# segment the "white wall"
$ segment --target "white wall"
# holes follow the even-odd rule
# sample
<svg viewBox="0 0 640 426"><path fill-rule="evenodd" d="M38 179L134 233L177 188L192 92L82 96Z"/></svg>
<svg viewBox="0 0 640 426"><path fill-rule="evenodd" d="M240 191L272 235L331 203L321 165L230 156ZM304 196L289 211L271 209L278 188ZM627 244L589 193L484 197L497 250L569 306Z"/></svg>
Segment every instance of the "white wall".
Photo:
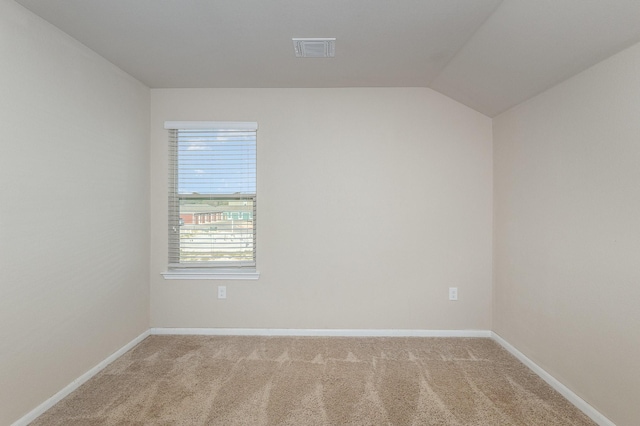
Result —
<svg viewBox="0 0 640 426"><path fill-rule="evenodd" d="M149 89L72 39L10 0L0 0L0 191L0 424L6 425L18 419L148 328L149 322L148 260L149 256L148 200L149 176Z"/></svg>
<svg viewBox="0 0 640 426"><path fill-rule="evenodd" d="M495 240L494 330L619 426L640 424L640 304L640 45L636 45L494 119Z"/></svg>
<svg viewBox="0 0 640 426"><path fill-rule="evenodd" d="M427 88L393 89L164 89L151 91L151 269L152 327L397 329L491 329L492 120ZM160 274L167 266L167 132L162 128L165 120L258 121L258 267L262 277L257 281L165 281ZM447 287L459 286L460 301L447 301ZM216 300L216 285L227 285L228 299Z"/></svg>

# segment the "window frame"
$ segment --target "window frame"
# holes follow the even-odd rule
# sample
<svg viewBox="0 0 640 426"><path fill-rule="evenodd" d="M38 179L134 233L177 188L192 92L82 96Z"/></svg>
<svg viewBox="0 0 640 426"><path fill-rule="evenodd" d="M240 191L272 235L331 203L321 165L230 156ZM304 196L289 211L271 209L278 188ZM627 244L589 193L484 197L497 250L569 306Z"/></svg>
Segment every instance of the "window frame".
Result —
<svg viewBox="0 0 640 426"><path fill-rule="evenodd" d="M257 270L257 249L256 244L257 226L257 186L255 192L247 194L209 194L203 195L195 194L187 195L178 193L177 181L178 175L177 163L169 161L168 168L169 176L168 199L167 234L168 238L167 251L168 256L167 271L161 273L165 279L258 279L260 274ZM196 263L175 263L175 257L176 253L171 251L171 243L175 244L175 228L179 229L180 214L178 206L180 199L198 199L221 200L241 199L251 201L253 205L252 218L253 260L245 262L235 260L233 263L221 262L217 265L210 262L200 265ZM237 131L256 132L256 140L258 126L256 122L225 122L203 121L167 121L164 125L165 129L172 131L188 130ZM170 142L169 155L178 155L172 149L178 149L177 140L174 147ZM256 141L256 155L257 153L257 139Z"/></svg>

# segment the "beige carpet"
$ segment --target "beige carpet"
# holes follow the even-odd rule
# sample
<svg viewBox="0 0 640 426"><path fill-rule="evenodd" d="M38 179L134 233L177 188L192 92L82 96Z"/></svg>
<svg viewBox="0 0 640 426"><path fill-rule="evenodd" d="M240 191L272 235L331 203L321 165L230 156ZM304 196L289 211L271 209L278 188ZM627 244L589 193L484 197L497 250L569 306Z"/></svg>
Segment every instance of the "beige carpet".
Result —
<svg viewBox="0 0 640 426"><path fill-rule="evenodd" d="M33 425L394 425L590 425L595 424L511 355L490 339L465 338L363 338L150 336L35 421Z"/></svg>

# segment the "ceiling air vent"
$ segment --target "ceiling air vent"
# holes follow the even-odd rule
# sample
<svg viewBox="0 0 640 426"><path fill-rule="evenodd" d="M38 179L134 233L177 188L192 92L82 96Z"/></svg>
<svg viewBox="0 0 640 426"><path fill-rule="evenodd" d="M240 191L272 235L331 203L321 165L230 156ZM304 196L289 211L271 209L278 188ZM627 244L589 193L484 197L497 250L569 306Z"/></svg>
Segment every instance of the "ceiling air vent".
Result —
<svg viewBox="0 0 640 426"><path fill-rule="evenodd" d="M320 58L329 57L335 57L335 38L310 38L306 39L298 38L292 38L296 57Z"/></svg>

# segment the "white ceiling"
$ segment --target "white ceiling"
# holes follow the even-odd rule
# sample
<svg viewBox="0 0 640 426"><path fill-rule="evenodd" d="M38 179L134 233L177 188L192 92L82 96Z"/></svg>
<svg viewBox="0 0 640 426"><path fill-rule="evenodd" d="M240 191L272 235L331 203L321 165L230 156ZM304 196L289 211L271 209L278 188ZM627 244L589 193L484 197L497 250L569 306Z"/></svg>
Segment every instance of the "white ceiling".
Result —
<svg viewBox="0 0 640 426"><path fill-rule="evenodd" d="M152 88L256 87L429 87L492 117L627 47L640 41L640 0L200 0L15 0L20 4L58 27ZM327 59L303 59L295 57L292 37L336 37L336 57Z"/></svg>

